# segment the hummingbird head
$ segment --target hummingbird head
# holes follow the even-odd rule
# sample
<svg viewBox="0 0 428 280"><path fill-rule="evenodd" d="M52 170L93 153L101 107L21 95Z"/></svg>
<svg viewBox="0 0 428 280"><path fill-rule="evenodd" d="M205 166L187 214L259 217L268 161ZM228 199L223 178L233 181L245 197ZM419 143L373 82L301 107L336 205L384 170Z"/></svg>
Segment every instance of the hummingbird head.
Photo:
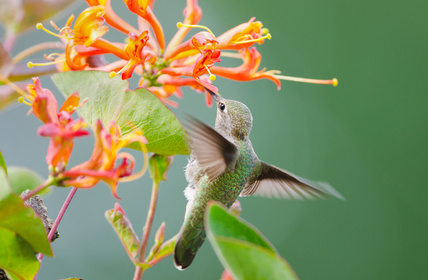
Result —
<svg viewBox="0 0 428 280"><path fill-rule="evenodd" d="M214 99L216 103L217 107L217 114L215 126L216 130L221 133L225 135L230 136L234 139L242 140L246 139L249 135L251 130L252 124L253 119L250 111L248 107L244 104L240 102L233 100L224 99L214 92L206 88L205 88L211 95Z"/></svg>

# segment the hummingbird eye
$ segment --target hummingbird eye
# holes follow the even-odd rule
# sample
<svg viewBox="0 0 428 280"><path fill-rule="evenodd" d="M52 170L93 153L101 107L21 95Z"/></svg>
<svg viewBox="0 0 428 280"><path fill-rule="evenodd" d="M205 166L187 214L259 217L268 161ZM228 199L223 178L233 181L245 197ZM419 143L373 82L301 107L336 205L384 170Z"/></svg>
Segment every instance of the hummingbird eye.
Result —
<svg viewBox="0 0 428 280"><path fill-rule="evenodd" d="M219 103L219 109L222 111L224 111L226 107L224 103Z"/></svg>

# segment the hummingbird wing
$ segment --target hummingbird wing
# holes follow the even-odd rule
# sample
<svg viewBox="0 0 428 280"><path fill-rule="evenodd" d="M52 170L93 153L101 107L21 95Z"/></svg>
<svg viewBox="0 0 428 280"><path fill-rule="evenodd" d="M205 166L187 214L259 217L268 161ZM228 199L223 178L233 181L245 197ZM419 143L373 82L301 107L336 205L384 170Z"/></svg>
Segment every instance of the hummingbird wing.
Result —
<svg viewBox="0 0 428 280"><path fill-rule="evenodd" d="M245 187L239 196L246 196L254 194L254 195L272 198L299 199L307 198L311 199L321 197L328 195L334 196L340 199L344 199L345 198L326 182L314 182L297 176L287 171L261 161L261 172L254 182L252 182Z"/></svg>
<svg viewBox="0 0 428 280"><path fill-rule="evenodd" d="M238 150L234 144L229 141L215 130L207 125L194 118L190 117L188 119L188 132L193 140L192 147L192 151L196 157L198 163L205 171L211 181L213 180L223 173L227 167L231 167L236 161Z"/></svg>

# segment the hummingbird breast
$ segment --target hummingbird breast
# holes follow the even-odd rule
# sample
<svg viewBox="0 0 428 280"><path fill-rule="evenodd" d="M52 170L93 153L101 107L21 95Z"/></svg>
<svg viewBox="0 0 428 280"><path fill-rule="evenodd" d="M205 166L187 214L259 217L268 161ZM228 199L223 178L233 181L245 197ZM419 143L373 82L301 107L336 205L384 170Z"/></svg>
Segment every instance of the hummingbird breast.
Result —
<svg viewBox="0 0 428 280"><path fill-rule="evenodd" d="M255 166L257 158L250 144L241 142L237 145L239 150L239 156L234 167L230 167L226 168L225 172L211 182L208 180L208 176L200 176L196 186L195 194L193 202L193 208L197 208L196 212L204 212L207 203L212 200L221 202L222 203L229 207L233 204L247 183Z"/></svg>

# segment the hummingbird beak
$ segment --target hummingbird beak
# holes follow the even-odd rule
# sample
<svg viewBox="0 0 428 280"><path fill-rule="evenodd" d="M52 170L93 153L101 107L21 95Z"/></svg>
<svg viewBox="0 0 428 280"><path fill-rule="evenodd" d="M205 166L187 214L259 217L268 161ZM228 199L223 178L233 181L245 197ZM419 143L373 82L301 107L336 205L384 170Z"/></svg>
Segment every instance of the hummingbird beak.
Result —
<svg viewBox="0 0 428 280"><path fill-rule="evenodd" d="M216 93L205 87L203 88L213 97L216 102L217 103L218 103L221 97L220 98L219 94Z"/></svg>

